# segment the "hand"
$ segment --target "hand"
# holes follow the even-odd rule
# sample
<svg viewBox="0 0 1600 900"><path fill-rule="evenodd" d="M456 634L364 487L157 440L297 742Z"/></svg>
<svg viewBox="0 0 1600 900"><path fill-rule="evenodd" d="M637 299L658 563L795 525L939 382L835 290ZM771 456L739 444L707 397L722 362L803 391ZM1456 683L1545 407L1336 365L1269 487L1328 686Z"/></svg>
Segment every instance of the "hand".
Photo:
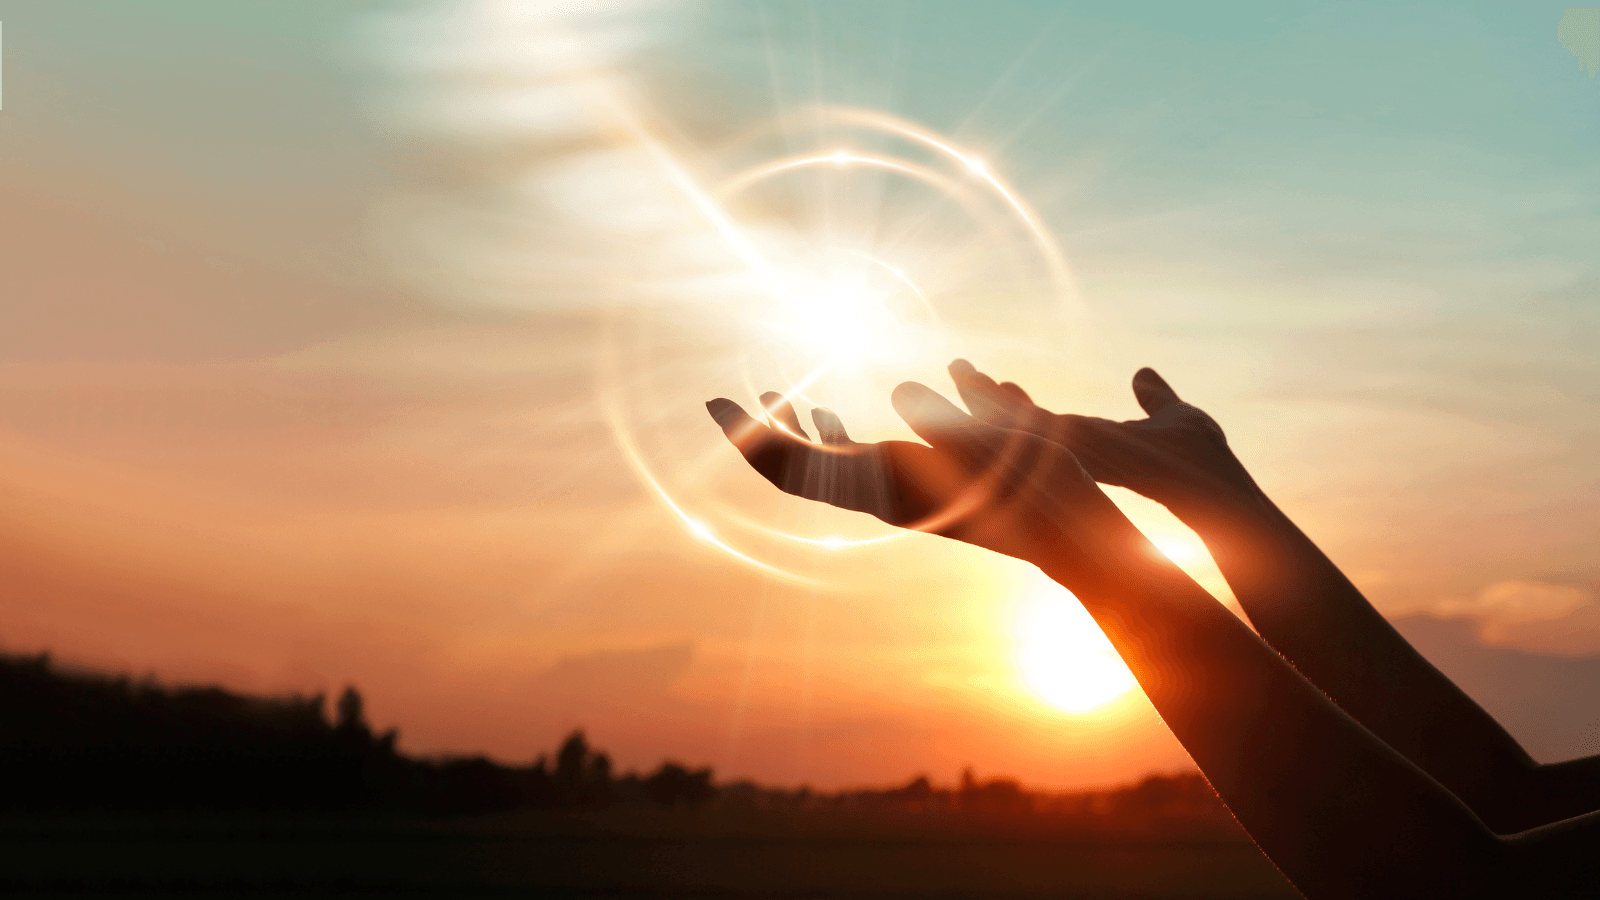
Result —
<svg viewBox="0 0 1600 900"><path fill-rule="evenodd" d="M1264 496L1228 446L1223 431L1209 415L1187 403L1152 369L1142 368L1133 376L1132 391L1149 418L1124 422L1067 414L1054 414L1035 405L1024 390L1012 382L998 383L959 358L948 367L962 397L977 418L995 426L1026 431L1067 447L1096 481L1128 488L1165 505L1181 518L1201 515L1220 504L1261 502Z"/></svg>
<svg viewBox="0 0 1600 900"><path fill-rule="evenodd" d="M866 444L851 441L836 415L820 407L811 413L822 443L809 441L791 405L773 392L762 396L769 423L757 421L729 399L708 401L708 411L755 470L787 493L874 515L889 524L947 536L1042 565L1048 560L1057 565L1092 543L1096 517L1121 515L1065 447L1028 433L998 427L976 420L924 385L907 382L891 395L896 411L928 445L899 441Z"/></svg>

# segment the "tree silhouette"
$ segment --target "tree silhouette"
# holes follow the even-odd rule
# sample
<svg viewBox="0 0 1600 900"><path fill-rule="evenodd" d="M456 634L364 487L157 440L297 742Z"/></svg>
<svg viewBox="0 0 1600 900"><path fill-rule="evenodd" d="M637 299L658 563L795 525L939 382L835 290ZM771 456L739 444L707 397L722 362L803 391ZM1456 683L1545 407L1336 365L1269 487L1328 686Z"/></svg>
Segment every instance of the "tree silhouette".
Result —
<svg viewBox="0 0 1600 900"><path fill-rule="evenodd" d="M556 779L563 784L575 787L582 783L589 750L583 731L578 730L571 733L558 750L556 768Z"/></svg>
<svg viewBox="0 0 1600 900"><path fill-rule="evenodd" d="M367 730L364 715L363 701L358 692L353 686L347 686L341 695L337 705L337 712L336 729L343 731L358 731Z"/></svg>
<svg viewBox="0 0 1600 900"><path fill-rule="evenodd" d="M716 793L711 784L712 770L708 768L692 771L675 762L666 762L644 782L645 795L652 801L663 806L699 806L710 800Z"/></svg>

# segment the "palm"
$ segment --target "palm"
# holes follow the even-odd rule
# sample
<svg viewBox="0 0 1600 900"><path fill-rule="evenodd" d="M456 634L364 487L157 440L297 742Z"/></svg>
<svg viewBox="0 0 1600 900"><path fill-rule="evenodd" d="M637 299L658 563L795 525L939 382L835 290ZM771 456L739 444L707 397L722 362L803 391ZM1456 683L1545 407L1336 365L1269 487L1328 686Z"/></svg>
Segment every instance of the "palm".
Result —
<svg viewBox="0 0 1600 900"><path fill-rule="evenodd" d="M1067 448L1037 436L980 422L922 385L907 383L894 392L895 408L929 445L900 441L858 443L850 440L836 416L820 407L812 415L822 441L810 441L791 406L775 393L762 396L770 422L759 422L730 400L718 399L707 404L709 411L753 468L784 492L872 515L890 524L939 534L1036 562L1058 535L1088 506L1106 500Z"/></svg>
<svg viewBox="0 0 1600 900"><path fill-rule="evenodd" d="M1208 414L1181 400L1153 369L1140 369L1133 381L1134 393L1149 418L1122 422L1070 414L1055 414L1036 406L1021 388L1010 382L998 384L960 359L949 367L962 396L977 418L998 426L1027 431L1068 448L1096 481L1131 489L1182 514L1220 500L1257 495L1258 489L1229 447L1222 430Z"/></svg>

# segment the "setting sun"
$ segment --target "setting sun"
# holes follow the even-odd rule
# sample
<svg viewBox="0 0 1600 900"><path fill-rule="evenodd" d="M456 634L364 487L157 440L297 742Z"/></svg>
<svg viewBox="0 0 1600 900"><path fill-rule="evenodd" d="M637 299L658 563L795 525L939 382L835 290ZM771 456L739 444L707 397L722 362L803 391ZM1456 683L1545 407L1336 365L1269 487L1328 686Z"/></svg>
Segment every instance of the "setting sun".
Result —
<svg viewBox="0 0 1600 900"><path fill-rule="evenodd" d="M1022 684L1043 704L1062 713L1084 714L1106 705L1136 686L1134 678L1094 620L1070 593L1051 582L1041 581L1030 587L1020 602L1014 621L1014 661Z"/></svg>
<svg viewBox="0 0 1600 900"><path fill-rule="evenodd" d="M1181 567L1192 566L1207 558L1207 552L1197 539L1189 537L1158 535L1150 538L1153 545L1166 557Z"/></svg>

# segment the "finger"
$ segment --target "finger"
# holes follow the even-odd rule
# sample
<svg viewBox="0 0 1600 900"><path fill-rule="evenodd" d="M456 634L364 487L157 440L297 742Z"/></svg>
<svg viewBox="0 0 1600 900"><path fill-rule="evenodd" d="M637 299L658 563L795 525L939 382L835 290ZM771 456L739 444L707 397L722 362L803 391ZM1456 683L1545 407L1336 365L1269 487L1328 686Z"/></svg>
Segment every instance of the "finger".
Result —
<svg viewBox="0 0 1600 900"><path fill-rule="evenodd" d="M745 446L757 443L770 436L770 428L749 416L736 402L723 398L718 398L707 402L706 406L711 416L722 429L729 440L742 450Z"/></svg>
<svg viewBox="0 0 1600 900"><path fill-rule="evenodd" d="M708 411L730 441L753 468L770 481L782 487L781 481L787 468L786 445L795 442L750 416L737 404L725 398L717 398L706 403Z"/></svg>
<svg viewBox="0 0 1600 900"><path fill-rule="evenodd" d="M961 410L940 394L925 386L915 382L905 382L898 386L891 395L892 406L917 435L935 448L950 449L961 447L969 443L977 430L983 427L979 420Z"/></svg>
<svg viewBox="0 0 1600 900"><path fill-rule="evenodd" d="M947 368L947 370L955 381L959 382L966 378L980 374L970 362L962 358L957 358L952 361Z"/></svg>
<svg viewBox="0 0 1600 900"><path fill-rule="evenodd" d="M1031 398L1020 386L1013 382L1008 381L1000 384L998 387L1016 401L1022 403L1032 404Z"/></svg>
<svg viewBox="0 0 1600 900"><path fill-rule="evenodd" d="M768 415L775 423L801 439L810 439L801 426L797 415L791 403L781 395L775 392L766 392L761 395L761 402Z"/></svg>
<svg viewBox="0 0 1600 900"><path fill-rule="evenodd" d="M817 407L812 410L813 421L819 432L820 439L824 445L846 445L852 443L840 419L831 411L821 407Z"/></svg>
<svg viewBox="0 0 1600 900"><path fill-rule="evenodd" d="M850 451L830 450L770 427L745 413L736 403L720 398L707 403L708 410L753 469L785 493L871 514L891 524L907 524L929 514L931 504L917 493L913 484L901 485L885 465L883 448L892 445L898 457L919 464L918 471L927 469L936 452L919 444L892 442L886 445L850 445ZM836 431L831 427L838 419L824 409L818 423L825 435L843 436L842 426ZM820 420L828 416L834 420L825 425ZM911 493L902 497L902 486Z"/></svg>
<svg viewBox="0 0 1600 900"><path fill-rule="evenodd" d="M1141 407L1148 415L1154 415L1162 409L1175 403L1181 402L1174 390L1151 368L1146 367L1140 369L1132 379L1132 388Z"/></svg>
<svg viewBox="0 0 1600 900"><path fill-rule="evenodd" d="M748 415L737 404L725 399L709 401L706 407L750 466L770 482L787 493L821 499L813 482L824 453L813 444L788 432L786 428L770 427Z"/></svg>
<svg viewBox="0 0 1600 900"><path fill-rule="evenodd" d="M1010 427L1017 417L1013 397L1002 391L992 378L977 370L964 359L957 359L951 363L948 369L962 399L975 417L994 424Z"/></svg>

